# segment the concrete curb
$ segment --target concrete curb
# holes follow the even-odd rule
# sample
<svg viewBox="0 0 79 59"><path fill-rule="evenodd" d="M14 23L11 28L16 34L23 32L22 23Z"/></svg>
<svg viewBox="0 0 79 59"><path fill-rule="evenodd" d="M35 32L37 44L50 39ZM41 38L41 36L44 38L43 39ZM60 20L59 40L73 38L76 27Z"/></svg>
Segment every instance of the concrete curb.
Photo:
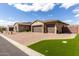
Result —
<svg viewBox="0 0 79 59"><path fill-rule="evenodd" d="M45 55L41 54L40 53L33 50L17 42L7 37L2 34L0 34L0 36L4 38L12 44L18 48L22 51L30 56L43 56Z"/></svg>

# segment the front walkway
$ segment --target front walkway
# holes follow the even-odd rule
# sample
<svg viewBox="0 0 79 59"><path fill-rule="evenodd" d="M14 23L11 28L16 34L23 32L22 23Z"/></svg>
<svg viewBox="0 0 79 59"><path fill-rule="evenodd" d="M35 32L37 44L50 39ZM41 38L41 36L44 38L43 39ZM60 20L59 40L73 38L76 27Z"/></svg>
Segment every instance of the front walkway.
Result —
<svg viewBox="0 0 79 59"><path fill-rule="evenodd" d="M68 39L73 38L77 35L75 34L59 34L45 33L41 33L27 32L16 32L11 35L11 34L4 33L4 35L22 44L26 46L28 46L30 44L37 42L41 40L50 39Z"/></svg>

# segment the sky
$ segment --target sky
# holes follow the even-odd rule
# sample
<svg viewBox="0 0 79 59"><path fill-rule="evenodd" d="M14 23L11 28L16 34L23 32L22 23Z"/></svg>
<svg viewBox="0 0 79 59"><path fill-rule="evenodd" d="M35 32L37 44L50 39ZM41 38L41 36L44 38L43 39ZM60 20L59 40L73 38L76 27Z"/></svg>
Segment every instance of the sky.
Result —
<svg viewBox="0 0 79 59"><path fill-rule="evenodd" d="M79 23L79 3L0 3L0 25L3 26L12 25L16 22L31 22L37 20L59 20L65 22L69 24L74 24L78 25Z"/></svg>

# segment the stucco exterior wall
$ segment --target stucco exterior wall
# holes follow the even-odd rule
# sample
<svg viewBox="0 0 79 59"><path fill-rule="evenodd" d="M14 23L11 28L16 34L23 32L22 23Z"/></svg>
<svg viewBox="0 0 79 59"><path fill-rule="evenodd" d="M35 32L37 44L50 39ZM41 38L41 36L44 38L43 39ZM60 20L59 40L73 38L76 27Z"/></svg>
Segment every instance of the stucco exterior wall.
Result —
<svg viewBox="0 0 79 59"><path fill-rule="evenodd" d="M30 31L31 30L31 26L29 25L25 25L15 24L14 29L15 32L20 31L24 31L25 30Z"/></svg>
<svg viewBox="0 0 79 59"><path fill-rule="evenodd" d="M57 25L56 23L57 29L57 33L62 33L62 30L63 26L68 26L63 24L58 23Z"/></svg>
<svg viewBox="0 0 79 59"><path fill-rule="evenodd" d="M40 22L41 21L38 21L34 22L31 26L31 32L34 32L34 27L36 27L39 33L40 32L44 32L44 23ZM40 28L37 26L42 26Z"/></svg>
<svg viewBox="0 0 79 59"><path fill-rule="evenodd" d="M19 31L21 31L26 30L28 31L32 28L28 25L18 25L19 27Z"/></svg>
<svg viewBox="0 0 79 59"><path fill-rule="evenodd" d="M16 24L14 25L14 29L15 33L17 31L19 31L18 24Z"/></svg>
<svg viewBox="0 0 79 59"><path fill-rule="evenodd" d="M30 26L40 25L44 25L44 23L37 21L35 22Z"/></svg>
<svg viewBox="0 0 79 59"><path fill-rule="evenodd" d="M63 31L67 33L79 33L79 26L77 25L70 25L66 27L64 27Z"/></svg>

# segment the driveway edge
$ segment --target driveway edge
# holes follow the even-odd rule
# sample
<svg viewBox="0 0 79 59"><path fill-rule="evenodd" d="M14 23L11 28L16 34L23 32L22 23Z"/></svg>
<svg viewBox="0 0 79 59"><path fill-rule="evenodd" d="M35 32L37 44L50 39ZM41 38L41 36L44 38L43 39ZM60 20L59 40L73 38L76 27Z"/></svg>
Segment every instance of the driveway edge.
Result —
<svg viewBox="0 0 79 59"><path fill-rule="evenodd" d="M25 46L9 38L2 34L0 34L0 36L4 38L12 44L18 48L22 51L30 56L44 56L44 55L40 53L33 50L32 49Z"/></svg>

